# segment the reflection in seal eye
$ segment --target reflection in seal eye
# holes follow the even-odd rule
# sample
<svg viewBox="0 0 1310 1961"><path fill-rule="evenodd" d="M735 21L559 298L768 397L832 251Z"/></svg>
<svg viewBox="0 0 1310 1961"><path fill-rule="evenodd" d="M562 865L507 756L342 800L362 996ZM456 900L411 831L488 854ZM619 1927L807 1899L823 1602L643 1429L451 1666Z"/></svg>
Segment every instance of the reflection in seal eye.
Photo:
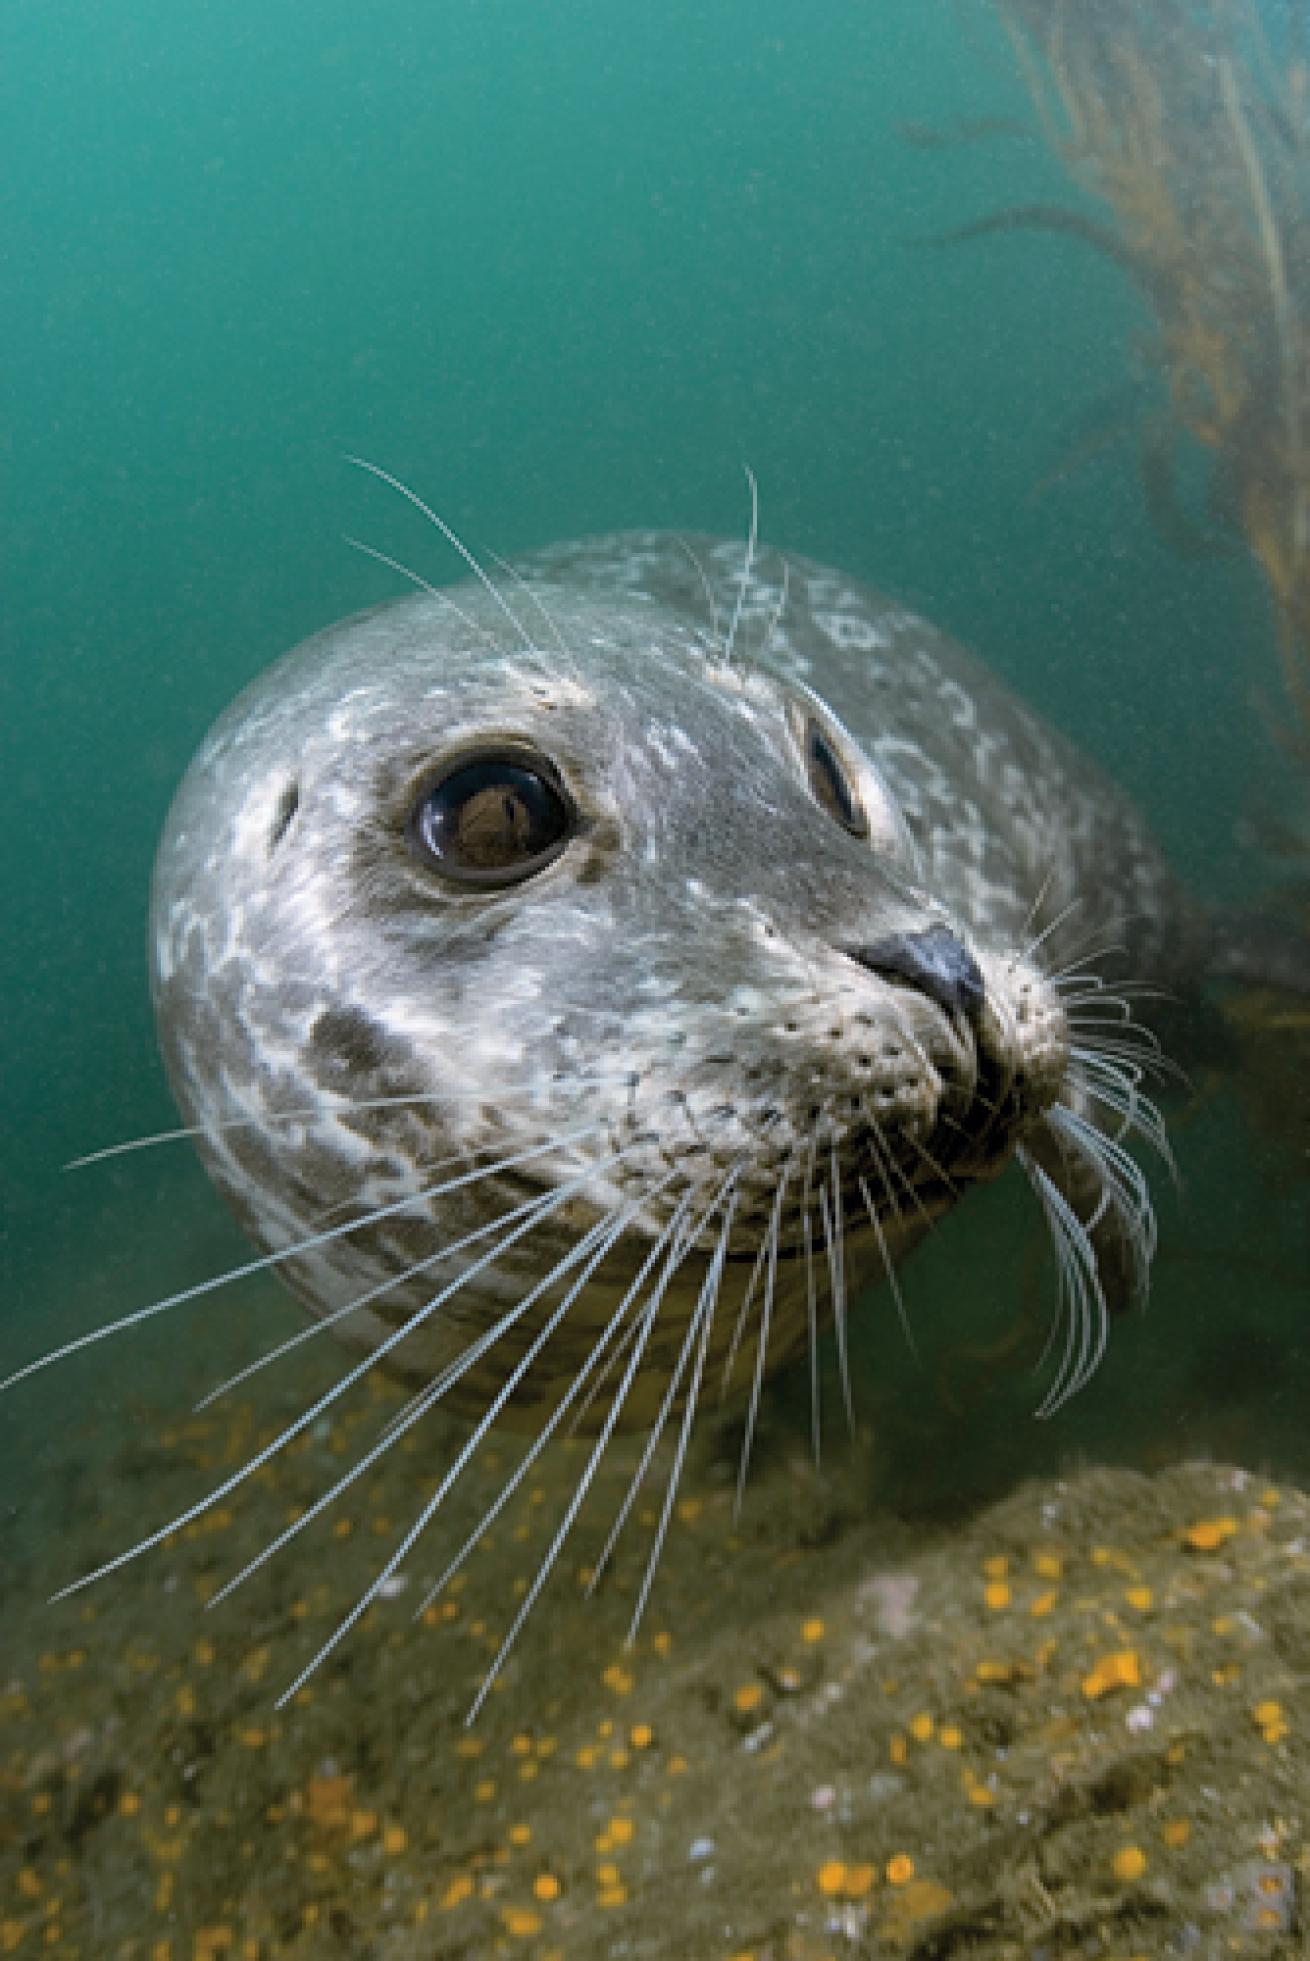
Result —
<svg viewBox="0 0 1310 1961"><path fill-rule="evenodd" d="M835 748L818 722L812 717L806 721L804 733L804 755L809 784L817 802L833 819L854 836L866 837L869 828L867 816Z"/></svg>
<svg viewBox="0 0 1310 1961"><path fill-rule="evenodd" d="M412 846L446 878L470 888L491 889L511 885L539 873L560 854L575 829L574 810L544 763L519 754L495 753L465 758L425 790L412 815L408 832Z"/></svg>

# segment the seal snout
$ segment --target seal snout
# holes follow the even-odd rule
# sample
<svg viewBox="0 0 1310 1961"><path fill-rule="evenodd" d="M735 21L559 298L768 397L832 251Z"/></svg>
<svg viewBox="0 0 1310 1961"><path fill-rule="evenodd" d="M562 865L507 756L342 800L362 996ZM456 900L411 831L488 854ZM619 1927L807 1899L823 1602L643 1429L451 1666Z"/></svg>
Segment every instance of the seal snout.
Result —
<svg viewBox="0 0 1310 1961"><path fill-rule="evenodd" d="M922 931L894 933L867 945L848 946L842 949L852 960L876 976L914 988L948 1014L960 1013L976 1030L986 998L985 982L976 960L956 935L938 921Z"/></svg>

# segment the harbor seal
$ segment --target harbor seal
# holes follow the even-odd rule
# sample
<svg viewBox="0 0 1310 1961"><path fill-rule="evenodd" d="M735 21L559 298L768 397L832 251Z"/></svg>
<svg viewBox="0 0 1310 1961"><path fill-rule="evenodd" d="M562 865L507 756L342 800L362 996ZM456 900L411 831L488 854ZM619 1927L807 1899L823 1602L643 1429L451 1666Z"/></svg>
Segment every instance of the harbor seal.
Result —
<svg viewBox="0 0 1310 1961"><path fill-rule="evenodd" d="M964 650L923 620L836 571L749 544L629 532L550 548L444 592L431 587L322 631L254 681L207 736L177 793L157 855L151 922L154 1003L166 1070L209 1173L260 1251L312 1312L357 1352L338 1385L183 1518L218 1499L379 1363L412 1388L405 1412L322 1504L438 1402L470 1420L470 1440L377 1579L394 1572L492 1423L518 1424L541 1445L565 1423L596 1437L566 1528L609 1436L625 1426L677 1441L662 1529L702 1389L723 1383L747 1405L743 1473L765 1377L835 1321L844 1379L846 1314L974 1186L1022 1164L1058 1249L1064 1309L1047 1409L1085 1382L1103 1347L1106 1310L1145 1289L1155 1231L1146 1179L1126 1141L1165 1142L1145 1086L1154 1046L1105 960L1133 983L1171 984L1192 965L1203 929L1128 799ZM141 1312L211 1291L226 1275Z"/></svg>

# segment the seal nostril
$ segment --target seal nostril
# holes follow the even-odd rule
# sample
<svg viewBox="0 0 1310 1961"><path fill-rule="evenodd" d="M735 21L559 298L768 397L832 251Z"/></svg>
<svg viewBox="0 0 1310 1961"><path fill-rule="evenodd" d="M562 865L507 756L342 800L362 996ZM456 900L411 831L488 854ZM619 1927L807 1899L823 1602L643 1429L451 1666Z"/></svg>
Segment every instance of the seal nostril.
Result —
<svg viewBox="0 0 1310 1961"><path fill-rule="evenodd" d="M876 975L914 987L947 1012L962 1012L970 1022L976 1023L985 1001L985 986L978 965L964 944L940 922L921 932L892 935L866 946L848 946L842 949L855 962Z"/></svg>

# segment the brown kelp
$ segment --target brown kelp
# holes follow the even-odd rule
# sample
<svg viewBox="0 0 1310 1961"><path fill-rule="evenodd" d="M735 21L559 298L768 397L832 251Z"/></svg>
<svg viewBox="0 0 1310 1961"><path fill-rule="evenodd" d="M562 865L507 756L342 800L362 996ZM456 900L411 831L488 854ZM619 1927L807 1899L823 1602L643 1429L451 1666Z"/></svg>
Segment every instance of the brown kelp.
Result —
<svg viewBox="0 0 1310 1961"><path fill-rule="evenodd" d="M993 0L1016 52L1048 141L1080 187L1108 208L1105 218L1049 205L1020 206L964 228L958 238L1023 227L1075 235L1130 272L1153 318L1151 355L1165 383L1167 408L1143 444L1144 488L1157 517L1179 514L1167 439L1189 438L1212 456L1208 526L1243 536L1264 574L1273 600L1284 679L1298 715L1298 742L1310 746L1310 87L1308 10L1292 7L1281 30L1265 22L1249 0Z"/></svg>

